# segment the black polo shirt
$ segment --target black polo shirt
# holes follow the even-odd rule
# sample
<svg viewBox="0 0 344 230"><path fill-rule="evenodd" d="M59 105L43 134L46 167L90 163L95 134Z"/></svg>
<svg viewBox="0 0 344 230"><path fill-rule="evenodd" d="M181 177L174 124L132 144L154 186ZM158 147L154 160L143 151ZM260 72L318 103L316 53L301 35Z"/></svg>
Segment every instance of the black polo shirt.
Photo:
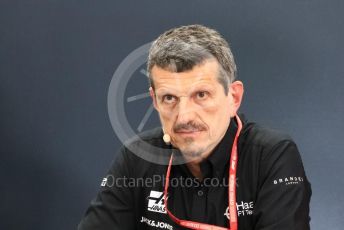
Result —
<svg viewBox="0 0 344 230"><path fill-rule="evenodd" d="M236 198L239 230L261 229L268 230L276 229L281 230L286 229L305 230L309 229L309 204L311 193L310 184L306 178L299 152L295 144L290 137L274 130L264 128L254 123L247 122L242 115L243 128L239 137L238 147L237 192ZM127 148L123 147L116 157L107 175L102 181L100 190L97 196L92 202L77 229L81 230L102 229L100 230L129 229L184 229L173 222L166 213L163 198L163 193L167 164L156 164L139 157ZM204 177L201 182L193 176L185 164L172 166L168 196L168 209L180 219L195 221L224 227L228 227L228 168L231 150L237 126L233 118L224 137L208 158L201 163L201 170ZM161 129L154 129L143 134L130 144L139 152L142 142L149 143L153 146L160 147L151 149L152 156L161 157L161 153L157 149L165 149L172 148L163 142ZM176 155L181 154L175 149L171 149Z"/></svg>

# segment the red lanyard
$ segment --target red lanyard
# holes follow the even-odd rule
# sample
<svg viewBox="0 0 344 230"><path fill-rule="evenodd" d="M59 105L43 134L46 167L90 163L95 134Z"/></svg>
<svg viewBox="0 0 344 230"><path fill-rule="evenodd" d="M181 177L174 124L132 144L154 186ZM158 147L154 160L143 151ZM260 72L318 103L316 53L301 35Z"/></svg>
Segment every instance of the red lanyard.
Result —
<svg viewBox="0 0 344 230"><path fill-rule="evenodd" d="M229 221L230 227L228 227L229 230L237 230L237 218L236 195L236 175L238 156L237 146L238 138L240 134L242 127L242 123L238 115L235 115L238 124L238 128L235 136L231 152L229 172L229 185L228 189L229 207L229 211L230 219ZM173 154L172 153L167 170L166 177L164 192L164 202L165 208L169 216L173 221L179 225L190 229L203 230L227 230L227 228L201 223L192 221L184 220L179 219L175 216L168 210L167 201L167 195L169 183L171 167L173 158Z"/></svg>

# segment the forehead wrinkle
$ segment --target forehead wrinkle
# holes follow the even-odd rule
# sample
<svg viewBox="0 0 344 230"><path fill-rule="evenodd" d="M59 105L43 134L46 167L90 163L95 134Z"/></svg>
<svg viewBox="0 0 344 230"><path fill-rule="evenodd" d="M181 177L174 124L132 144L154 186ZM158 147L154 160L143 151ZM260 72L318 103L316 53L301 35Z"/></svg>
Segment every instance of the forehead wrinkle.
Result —
<svg viewBox="0 0 344 230"><path fill-rule="evenodd" d="M174 85L176 84L181 85L185 85L185 83L191 83L190 85L196 84L200 82L212 82L213 80L217 80L217 77L216 79L212 79L215 78L209 73L197 73L193 74L190 76L185 76L184 74L178 73L173 73L169 74L165 74L161 75L155 79L155 82L160 84L161 85Z"/></svg>
<svg viewBox="0 0 344 230"><path fill-rule="evenodd" d="M201 83L207 83L205 84L213 83L214 81L218 82L218 64L212 61L208 61L202 65L196 66L191 70L183 72L171 72L165 69L157 67L153 67L152 72L154 76L155 88L157 90L162 87L175 91L178 90L188 91L196 87ZM209 68L204 68L206 64Z"/></svg>

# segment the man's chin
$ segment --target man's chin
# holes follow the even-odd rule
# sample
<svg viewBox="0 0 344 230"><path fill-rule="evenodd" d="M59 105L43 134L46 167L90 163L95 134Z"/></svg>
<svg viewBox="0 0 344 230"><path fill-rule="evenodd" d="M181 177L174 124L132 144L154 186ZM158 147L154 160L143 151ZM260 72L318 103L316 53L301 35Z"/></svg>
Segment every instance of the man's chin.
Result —
<svg viewBox="0 0 344 230"><path fill-rule="evenodd" d="M179 149L186 161L196 161L200 159L202 159L202 157L204 153L204 149L183 148L181 149Z"/></svg>

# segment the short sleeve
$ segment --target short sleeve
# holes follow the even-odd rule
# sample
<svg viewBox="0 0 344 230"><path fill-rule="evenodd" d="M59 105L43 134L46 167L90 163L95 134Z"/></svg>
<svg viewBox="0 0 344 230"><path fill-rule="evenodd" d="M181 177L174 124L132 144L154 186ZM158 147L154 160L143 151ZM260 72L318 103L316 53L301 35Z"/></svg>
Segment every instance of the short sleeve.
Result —
<svg viewBox="0 0 344 230"><path fill-rule="evenodd" d="M288 230L306 230L310 229L309 222L310 222L309 211L309 203L311 195L311 188L305 174L304 169L298 149L294 142L288 140L280 142L263 155L260 164L259 176L260 180L259 185L259 189L254 209L255 226L255 230Z"/></svg>
<svg viewBox="0 0 344 230"><path fill-rule="evenodd" d="M106 230L114 230L118 229L123 230L131 230L136 229L134 220L133 199L132 191L125 185L124 180L130 177L129 160L125 148L122 148L117 155L107 175L102 179L100 190L95 199L91 201L91 203L79 225L77 230L93 230L97 229Z"/></svg>

